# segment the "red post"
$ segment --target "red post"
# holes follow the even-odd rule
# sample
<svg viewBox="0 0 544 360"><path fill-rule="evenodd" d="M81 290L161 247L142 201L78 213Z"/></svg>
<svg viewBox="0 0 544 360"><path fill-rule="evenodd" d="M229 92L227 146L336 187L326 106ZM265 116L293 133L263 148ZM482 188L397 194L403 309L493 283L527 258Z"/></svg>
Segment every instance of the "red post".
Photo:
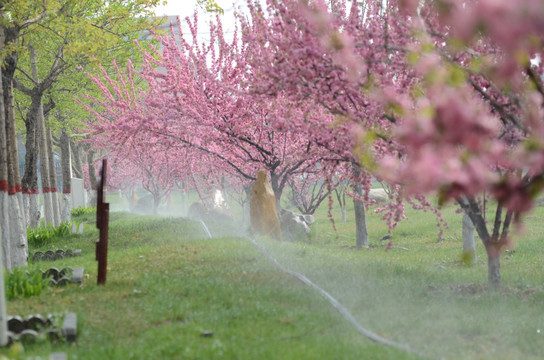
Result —
<svg viewBox="0 0 544 360"><path fill-rule="evenodd" d="M96 225L99 230L99 240L96 244L96 259L98 262L98 267L97 284L102 285L106 284L107 262L108 232L109 214L109 204L104 202L104 188L106 183L107 165L107 160L103 158L102 167L100 173L100 178L97 191L97 221Z"/></svg>

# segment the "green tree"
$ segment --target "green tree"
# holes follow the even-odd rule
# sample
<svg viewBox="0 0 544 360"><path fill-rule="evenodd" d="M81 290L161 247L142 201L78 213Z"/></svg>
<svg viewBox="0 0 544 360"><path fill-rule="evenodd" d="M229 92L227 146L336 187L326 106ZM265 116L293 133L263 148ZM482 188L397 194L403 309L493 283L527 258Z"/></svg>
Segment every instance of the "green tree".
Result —
<svg viewBox="0 0 544 360"><path fill-rule="evenodd" d="M59 139L65 141L70 139L71 131L78 124L79 112L72 99L80 94L89 91L87 71L93 72L98 63L111 64L114 59L121 62L138 54L133 41L141 37L142 31L147 31L161 20L152 17L151 8L157 4L159 0L130 0L111 2L96 0L82 2L75 0L65 0L56 2L56 8L21 39L24 45L15 80L15 87L27 97L26 101L30 103L22 117L26 126L27 154L25 173L23 180L23 191L25 195L25 207L28 211L30 219L35 220L36 206L37 202L33 198L37 192L37 153L38 147L42 158L52 158L51 145L46 136L49 132L60 133ZM56 225L69 219L60 217L60 207L58 203L56 179L53 174L52 161L42 161L40 170L42 174L42 187L44 191L46 221ZM65 166L63 186L64 194L64 215L68 217L70 204L69 157L63 156ZM53 116L46 116L48 110L54 109ZM49 99L44 106L44 98ZM30 221L31 226L36 224ZM66 148L65 143L61 147Z"/></svg>

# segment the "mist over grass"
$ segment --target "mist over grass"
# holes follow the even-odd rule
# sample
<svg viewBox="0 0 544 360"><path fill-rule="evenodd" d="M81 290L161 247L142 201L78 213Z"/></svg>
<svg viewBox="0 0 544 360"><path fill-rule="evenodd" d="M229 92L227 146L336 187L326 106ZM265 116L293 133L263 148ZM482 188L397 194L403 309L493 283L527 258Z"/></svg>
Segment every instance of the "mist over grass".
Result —
<svg viewBox="0 0 544 360"><path fill-rule="evenodd" d="M79 334L77 346L40 344L25 347L25 356L45 356L51 351L66 351L71 359L182 359L186 358L221 359L411 359L417 356L373 343L362 336L314 290L278 270L246 239L247 225L240 221L242 210L233 206L234 220L230 222L208 221L207 225L214 238L208 240L200 224L179 217L139 216L125 212L112 212L110 216L108 278L106 286L97 287L94 242L98 237L94 216L87 214L73 220L86 223L84 234L59 238L53 244L30 251L64 248L83 248L83 256L56 261L30 264L30 268L84 266L86 275L82 285L46 289L39 297L12 300L8 304L8 314L61 313L74 310L78 315ZM495 292L486 291L487 267L484 248L477 242L477 263L469 267L461 261L461 215L452 207L442 209L450 225L441 242L432 215L408 210L408 218L392 232L394 247L386 252L386 242L378 241L388 230L372 207L367 211L370 249L355 250L353 209L349 206L347 223L340 222L340 209L333 209L337 232L333 230L325 208L319 208L309 241L279 242L264 238L256 239L282 264L305 275L344 304L363 326L381 336L406 345L433 358L458 359L540 359L544 345L544 252L542 247L543 209L539 208L527 218L523 233L515 235L515 249L502 257L503 288ZM158 209L161 214L178 214L183 210L175 197L169 208ZM114 204L123 200L112 196L107 199ZM206 331L214 332L212 337L201 336Z"/></svg>
<svg viewBox="0 0 544 360"><path fill-rule="evenodd" d="M393 248L386 251L387 241L378 240L389 231L372 206L367 213L370 249L354 250L355 241L353 211L350 205L346 224L340 221L340 211L333 211L337 229L336 233L322 207L313 228L311 242L279 243L262 238L261 242L280 262L291 269L304 274L334 296L347 307L361 324L383 336L408 345L433 358L460 359L540 359L544 345L544 251L542 241L544 209L540 207L524 219L526 224L512 233L513 247L502 255L502 288L496 292L487 290L487 259L483 245L476 236L477 261L475 265L468 265L462 261L461 216L452 205L441 210L450 224L442 239L438 239L438 231L432 214L407 209L408 218L392 231Z"/></svg>

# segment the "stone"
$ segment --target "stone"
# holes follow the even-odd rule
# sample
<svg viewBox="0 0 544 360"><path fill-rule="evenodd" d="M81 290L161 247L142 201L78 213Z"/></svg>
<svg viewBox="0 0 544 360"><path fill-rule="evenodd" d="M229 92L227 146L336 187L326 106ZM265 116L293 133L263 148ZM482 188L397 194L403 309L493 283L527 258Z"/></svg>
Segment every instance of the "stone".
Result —
<svg viewBox="0 0 544 360"><path fill-rule="evenodd" d="M25 329L25 325L23 320L21 317L17 316L13 316L9 317L7 322L8 330L15 334L19 334L20 333Z"/></svg>
<svg viewBox="0 0 544 360"><path fill-rule="evenodd" d="M303 214L305 215L301 215L306 223L306 224L310 226L311 225L315 222L315 219L313 215L309 214Z"/></svg>
<svg viewBox="0 0 544 360"><path fill-rule="evenodd" d="M218 221L223 222L228 221L232 221L231 211L226 201L222 191L218 189L212 189L203 196L201 200L191 204L188 211L188 217L194 220L210 221Z"/></svg>
<svg viewBox="0 0 544 360"><path fill-rule="evenodd" d="M224 195L222 191L218 189L214 188L209 191L202 199L204 206L208 209L220 209L228 211L229 207L227 203Z"/></svg>
<svg viewBox="0 0 544 360"><path fill-rule="evenodd" d="M290 210L284 209L280 209L280 222L282 231L282 235L286 238L293 241L306 238L309 236L311 231L305 219L305 215L298 214Z"/></svg>
<svg viewBox="0 0 544 360"><path fill-rule="evenodd" d="M63 278L59 278L56 282L56 285L59 286L66 286L71 281L70 278L66 277L61 277Z"/></svg>
<svg viewBox="0 0 544 360"><path fill-rule="evenodd" d="M48 269L44 272L43 278L52 277L52 279L57 280L59 277L59 270L56 268L53 267Z"/></svg>
<svg viewBox="0 0 544 360"><path fill-rule="evenodd" d="M131 206L130 210L135 213L144 215L148 215L153 214L154 204L154 200L153 195L149 194L138 199L133 206Z"/></svg>
<svg viewBox="0 0 544 360"><path fill-rule="evenodd" d="M24 329L19 336L19 341L20 341L26 344L36 342L38 338L38 332L37 332L34 330L28 329Z"/></svg>
<svg viewBox="0 0 544 360"><path fill-rule="evenodd" d="M389 197L387 193L383 188L378 188L380 189L370 189L369 193L368 194L370 199L375 201L378 203L386 203L389 201Z"/></svg>
<svg viewBox="0 0 544 360"><path fill-rule="evenodd" d="M71 312L66 314L62 327L61 331L64 338L69 342L75 342L77 337L77 316L75 313Z"/></svg>
<svg viewBox="0 0 544 360"><path fill-rule="evenodd" d="M59 271L58 278L67 277L68 277L72 274L73 270L71 267L66 267Z"/></svg>
<svg viewBox="0 0 544 360"><path fill-rule="evenodd" d="M55 353L51 353L49 356L49 360L67 360L67 354L65 353L57 352Z"/></svg>
<svg viewBox="0 0 544 360"><path fill-rule="evenodd" d="M256 181L251 191L250 200L250 217L251 231L258 234L271 236L279 240L282 240L281 229L276 204L276 198L273 190L267 179L267 172L263 170L258 173Z"/></svg>
<svg viewBox="0 0 544 360"><path fill-rule="evenodd" d="M84 268L82 267L76 267L78 268L74 268L72 272L72 276L71 281L74 283L82 283L83 278L84 274Z"/></svg>
<svg viewBox="0 0 544 360"><path fill-rule="evenodd" d="M32 259L33 263L35 261L41 260L43 258L44 254L43 252L39 251L38 251L33 255Z"/></svg>
<svg viewBox="0 0 544 360"><path fill-rule="evenodd" d="M28 318L25 323L26 327L26 328L38 331L47 327L47 321L40 315L33 315Z"/></svg>
<svg viewBox="0 0 544 360"><path fill-rule="evenodd" d="M7 341L8 339L6 346L11 346L16 340L17 342L17 335L11 331L8 330L7 333Z"/></svg>

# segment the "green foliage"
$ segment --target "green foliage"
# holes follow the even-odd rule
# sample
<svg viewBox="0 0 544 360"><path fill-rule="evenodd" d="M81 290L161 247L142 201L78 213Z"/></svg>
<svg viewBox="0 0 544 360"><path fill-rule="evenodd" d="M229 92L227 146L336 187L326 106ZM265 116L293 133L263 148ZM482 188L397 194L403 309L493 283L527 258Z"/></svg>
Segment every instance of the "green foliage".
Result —
<svg viewBox="0 0 544 360"><path fill-rule="evenodd" d="M82 1L76 0L13 0L3 4L6 15L0 19L8 28L16 28L22 23L29 24L17 39L4 47L4 52L18 52L18 70L14 75L19 85L15 94L15 100L23 112L17 112L19 122L30 104L29 91L37 86L36 80L40 79L39 89L47 90L43 103L55 103L55 108L48 120L48 125L55 133L61 126L70 133L76 127L81 129L81 119L87 115L83 108L73 101L74 97L83 98L83 93L89 94L96 90L93 86L86 72L96 73L100 64L108 69L115 60L122 68L129 58L137 68L142 59L133 40L138 40L144 43L149 40L142 39L142 33L164 21L154 16L152 9L160 0L133 0L113 1L91 0ZM37 55L37 79L33 78L32 63L30 55L29 47L33 47ZM24 129L23 125L19 123L19 129Z"/></svg>
<svg viewBox="0 0 544 360"><path fill-rule="evenodd" d="M71 214L72 216L76 216L89 215L96 214L96 207L85 207L81 206L81 207L74 208L71 210Z"/></svg>
<svg viewBox="0 0 544 360"><path fill-rule="evenodd" d="M197 0L197 4L202 7L207 11L211 13L225 14L224 13L224 9L219 6L214 0Z"/></svg>
<svg viewBox="0 0 544 360"><path fill-rule="evenodd" d="M54 238L58 237L62 237L67 235L71 233L71 222L62 222L58 227L54 227L52 224L48 224L44 227L36 227L35 229L27 228L27 234L28 242L30 246L39 247L50 243Z"/></svg>
<svg viewBox="0 0 544 360"><path fill-rule="evenodd" d="M28 298L28 297L40 295L42 291L47 285L49 278L43 278L41 271L35 270L29 273L24 267L14 268L11 272L5 271L4 273L5 291L7 300L11 300L17 297L21 297Z"/></svg>

